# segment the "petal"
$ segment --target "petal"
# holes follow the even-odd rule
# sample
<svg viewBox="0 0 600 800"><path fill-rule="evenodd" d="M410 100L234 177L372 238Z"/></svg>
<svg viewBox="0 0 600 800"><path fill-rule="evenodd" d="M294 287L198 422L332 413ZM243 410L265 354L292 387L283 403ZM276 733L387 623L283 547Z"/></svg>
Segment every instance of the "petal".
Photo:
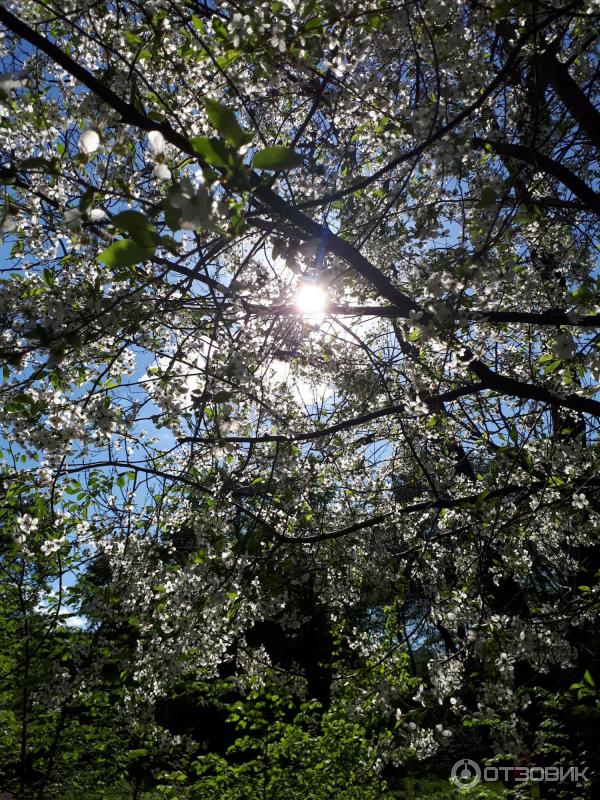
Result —
<svg viewBox="0 0 600 800"><path fill-rule="evenodd" d="M153 154L156 155L162 154L164 150L165 140L163 134L157 130L153 130L148 133L148 140L150 148Z"/></svg>
<svg viewBox="0 0 600 800"><path fill-rule="evenodd" d="M153 173L156 177L162 180L169 180L171 177L171 171L166 165L161 163L154 166Z"/></svg>
<svg viewBox="0 0 600 800"><path fill-rule="evenodd" d="M90 154L96 151L100 144L100 138L98 133L92 129L87 129L81 136L79 140L79 150L86 155Z"/></svg>

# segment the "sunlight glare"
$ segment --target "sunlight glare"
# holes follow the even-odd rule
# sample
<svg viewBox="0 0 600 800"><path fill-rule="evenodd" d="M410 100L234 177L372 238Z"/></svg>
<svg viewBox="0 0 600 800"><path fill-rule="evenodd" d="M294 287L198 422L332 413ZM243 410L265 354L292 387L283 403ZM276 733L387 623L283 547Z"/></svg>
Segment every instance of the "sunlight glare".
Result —
<svg viewBox="0 0 600 800"><path fill-rule="evenodd" d="M319 316L324 314L327 304L327 295L323 288L315 284L305 284L300 287L296 296L295 303L301 314L308 316Z"/></svg>

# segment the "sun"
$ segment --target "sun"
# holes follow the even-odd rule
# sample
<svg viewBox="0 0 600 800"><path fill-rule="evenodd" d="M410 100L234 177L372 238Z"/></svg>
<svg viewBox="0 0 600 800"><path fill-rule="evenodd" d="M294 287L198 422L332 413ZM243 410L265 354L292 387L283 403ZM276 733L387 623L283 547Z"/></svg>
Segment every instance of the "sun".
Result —
<svg viewBox="0 0 600 800"><path fill-rule="evenodd" d="M305 283L300 286L295 299L295 304L301 314L307 316L319 316L324 314L326 310L328 300L327 295L324 289L316 284L312 284Z"/></svg>

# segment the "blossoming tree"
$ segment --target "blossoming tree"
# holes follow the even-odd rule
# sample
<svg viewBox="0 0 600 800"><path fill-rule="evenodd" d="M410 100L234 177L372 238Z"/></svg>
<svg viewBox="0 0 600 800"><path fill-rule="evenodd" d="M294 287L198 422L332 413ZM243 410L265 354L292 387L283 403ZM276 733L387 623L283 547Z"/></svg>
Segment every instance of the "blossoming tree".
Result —
<svg viewBox="0 0 600 800"><path fill-rule="evenodd" d="M77 698L92 705L110 665L120 677L110 690L133 755L123 769L135 794L157 785L176 749L185 764L177 778L191 797L322 796L315 765L336 739L360 738L365 747L340 751L331 763L355 765L349 782L331 778L337 797L394 796L409 764L438 762L445 777L458 757L514 759L526 752L543 764L595 766L592 730L597 718L600 481L597 476L600 356L597 252L599 123L597 42L598 0L433 0L305 0L256 3L165 0L61 3L12 1L0 8L2 317L3 601L12 611L6 674L21 702L14 714L14 786L39 798L60 785L59 756ZM176 687L191 680L239 699L231 724L246 718L265 752L226 786L227 756L199 757L192 728L178 731L168 707ZM72 669L57 676L52 745L29 757L31 715L51 699L14 675L46 650L35 642L63 635L72 616L82 629L69 644ZM264 793L270 765L297 760L305 780ZM275 695L282 698L272 739L261 693ZM594 780L561 788L565 796L593 796ZM318 736L312 728L317 705L323 718ZM310 740L317 756L301 761ZM292 706L298 727L285 727Z"/></svg>

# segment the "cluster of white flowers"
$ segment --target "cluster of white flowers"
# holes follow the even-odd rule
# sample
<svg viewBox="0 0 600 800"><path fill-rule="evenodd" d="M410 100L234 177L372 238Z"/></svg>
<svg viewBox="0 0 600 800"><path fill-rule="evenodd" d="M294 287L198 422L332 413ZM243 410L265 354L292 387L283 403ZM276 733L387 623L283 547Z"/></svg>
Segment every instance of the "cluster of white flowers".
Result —
<svg viewBox="0 0 600 800"><path fill-rule="evenodd" d="M28 513L16 516L16 529L14 535L15 541L21 546L25 546L29 537L37 532L39 525L39 520Z"/></svg>
<svg viewBox="0 0 600 800"><path fill-rule="evenodd" d="M574 355L575 346L571 335L567 333L562 333L552 342L552 350L557 357L562 360L569 360Z"/></svg>
<svg viewBox="0 0 600 800"><path fill-rule="evenodd" d="M46 556L51 555L60 551L68 540L66 536L62 536L56 539L50 539L44 542L41 546L41 552Z"/></svg>
<svg viewBox="0 0 600 800"><path fill-rule="evenodd" d="M171 171L165 161L165 140L163 134L157 130L148 132L148 141L150 153L152 157L155 161L153 169L153 173L159 180L169 180L172 176Z"/></svg>
<svg viewBox="0 0 600 800"><path fill-rule="evenodd" d="M472 720L493 724L506 741L518 741L518 710L531 701L518 695L514 673L519 658L541 671L572 662L568 626L594 622L594 609L573 595L570 616L556 602L539 603L539 618L492 612L481 597L483 580L492 594L508 576L527 598L530 575L554 575L567 588L582 569L577 551L594 543L598 523L592 476L598 472L594 422L586 420L586 437L554 436L544 404L522 395L483 390L438 403L473 383L474 353L510 382L532 383L532 364L548 365L540 383L559 402L572 392L591 395L589 378L600 379L600 359L580 318L598 311L595 293L584 291L597 266L583 215L544 213L551 186L539 168L526 175L526 191L540 209L512 213L519 200L499 159L472 146L472 134L499 139L495 94L449 133L439 137L439 125L482 97L482 86L496 77L498 61L490 58L485 6L465 16L464 4L437 0L412 10L326 4L316 13L309 2L222 4L224 22L205 29L206 52L159 1L145 4L162 15L156 58L140 52L133 79L112 54L130 52L113 7L69 2L79 21L71 55L95 75L110 62L110 86L121 98L138 95L154 121L138 131L46 60L35 81L52 80L44 123L28 72L0 75L0 114L8 116L6 152L22 174L10 187L0 217L11 273L2 278L0 347L6 360L2 433L43 502L63 490L76 518L48 517L27 499L11 530L24 555L39 549L50 565L71 552L106 560L112 592L122 600L117 612L100 595L89 602L94 613L135 619L141 633L130 669L150 701L188 668L213 676L234 651L243 680L261 682L270 669L267 651L247 645L243 634L254 621L277 614L291 632L304 621L289 599L309 585L343 631L355 658L385 657L381 605L417 591L424 620L397 633L398 642L443 630L457 649L429 651L428 673L411 697L416 709L442 707L458 725L465 709L465 665L472 654L494 670L494 681L481 680ZM239 188L225 168L205 175L165 139L167 104L178 112L168 123L189 136L216 136L200 100L209 96L230 105L233 86L242 96L238 121L255 136L236 153L293 142L312 170L284 170L258 193ZM308 319L270 309L287 303L295 286L315 273L333 296L355 305L381 304L386 281L417 304L406 320ZM114 229L105 223L127 208L142 211L156 233L156 260L108 267L98 258ZM435 754L452 736L449 722L424 729L395 708L400 701L384 682L355 701L355 714L396 718L409 746L421 759ZM487 311L555 308L575 309L564 328L491 324ZM523 87L505 87L501 110L509 132L520 130ZM301 568L283 592L265 589L264 569L283 572L292 551ZM250 223L239 241L225 229L239 202ZM317 206L302 224L302 204L341 191L330 213ZM190 526L190 554L176 550L176 533ZM272 254L280 236L290 257L286 268ZM417 159L403 156L428 138L433 142ZM581 58L569 67L580 81L587 67ZM167 237L170 211L183 231ZM369 597L368 622L353 619ZM281 205L267 206L270 191L280 193ZM360 254L343 261L354 240ZM357 272L360 256L372 266ZM179 478L189 495L176 494ZM69 485L69 473L86 477Z"/></svg>
<svg viewBox="0 0 600 800"><path fill-rule="evenodd" d="M576 493L573 495L572 506L580 510L585 509L589 504L589 502L585 494L586 493Z"/></svg>

